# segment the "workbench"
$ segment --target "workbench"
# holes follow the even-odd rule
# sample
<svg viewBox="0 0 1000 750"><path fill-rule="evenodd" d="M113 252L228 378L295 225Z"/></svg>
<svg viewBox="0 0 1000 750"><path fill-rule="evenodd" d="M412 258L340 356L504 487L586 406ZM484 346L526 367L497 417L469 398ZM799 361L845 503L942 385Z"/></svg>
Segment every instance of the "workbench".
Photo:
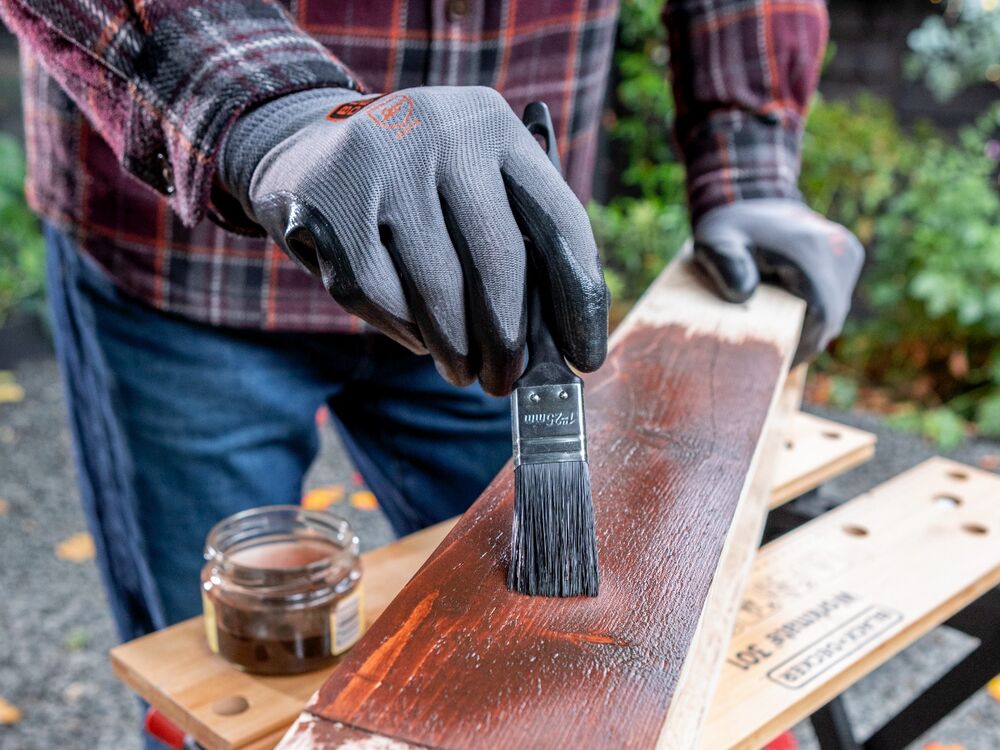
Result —
<svg viewBox="0 0 1000 750"><path fill-rule="evenodd" d="M207 649L202 618L198 617L115 648L111 653L115 673L138 694L209 750L259 750L274 747L330 670L289 677L256 676L241 672ZM783 441L769 506L776 507L871 458L876 442L873 434L804 413L797 413ZM450 530L455 521L448 521L362 555L368 622L374 621Z"/></svg>
<svg viewBox="0 0 1000 750"><path fill-rule="evenodd" d="M396 748L565 747L752 748L835 700L840 691L930 629L956 614L999 583L1000 478L943 460L931 460L757 550L766 514L780 503L871 456L873 441L864 433L798 413L803 370L787 375L802 316L802 302L767 286L742 305L720 305L683 255L662 273L612 336L606 366L586 379L590 455L603 582L599 598L544 601L510 594L504 582L514 490L508 465L464 515L364 555L369 633L327 673L268 679L238 672L209 652L197 619L117 648L111 653L116 674L206 748L270 748L280 741L282 750L376 747Z"/></svg>

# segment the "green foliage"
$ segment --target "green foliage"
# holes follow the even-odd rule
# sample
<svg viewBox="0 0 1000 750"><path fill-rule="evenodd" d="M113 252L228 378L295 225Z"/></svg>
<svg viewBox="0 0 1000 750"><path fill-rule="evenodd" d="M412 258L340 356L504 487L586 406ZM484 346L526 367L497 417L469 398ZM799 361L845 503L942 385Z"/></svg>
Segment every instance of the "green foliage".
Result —
<svg viewBox="0 0 1000 750"><path fill-rule="evenodd" d="M894 425L922 432L947 448L960 442L972 422L981 434L1000 437L1000 204L995 185L1000 143L991 140L1000 129L1000 106L951 139L925 125L904 131L887 103L862 95L849 102L815 101L803 145L802 191L811 207L854 230L870 252L851 320L835 349L819 365L831 373L829 399L846 409L875 387L895 403ZM619 78L609 136L625 167L621 180L626 194L603 206L591 205L590 211L599 245L604 252L612 291L619 303L635 300L688 235L682 171L671 151L669 125L672 107L665 79L667 57L658 18L661 0L624 0L616 62Z"/></svg>
<svg viewBox="0 0 1000 750"><path fill-rule="evenodd" d="M623 3L621 10L620 30L615 59L619 82L615 92L619 105L615 110L622 115L616 118L611 129L611 137L623 167L621 182L647 199L654 197L662 201L683 200L683 174L674 158L669 137L674 108L669 86L665 85L669 55L660 14L662 2L642 0Z"/></svg>
<svg viewBox="0 0 1000 750"><path fill-rule="evenodd" d="M926 128L912 135L901 131L890 113L854 110L860 121L873 132L887 135L880 147L853 159L853 173L841 181L837 176L838 165L807 159L804 167L806 195L817 206L809 185L839 185L839 201L831 202L827 215L852 227L869 247L869 261L861 287L861 305L835 352L837 369L858 374L887 389L895 400L931 408L912 425L944 444L951 444L964 433L956 425L964 419L975 421L984 434L1000 435L1000 209L1000 200L994 187L996 163L984 153L1000 122L1000 106L962 131L955 143ZM818 107L810 123L810 139L830 110ZM821 144L814 142L807 153L820 151ZM864 143L866 149L878 144Z"/></svg>
<svg viewBox="0 0 1000 750"><path fill-rule="evenodd" d="M933 409L921 410L910 408L902 409L888 417L887 421L890 426L900 431L918 432L932 440L943 450L952 450L962 443L966 435L966 422L957 415L950 409L943 407L931 408Z"/></svg>
<svg viewBox="0 0 1000 750"><path fill-rule="evenodd" d="M647 199L625 197L614 200L607 206L591 203L589 212L596 239L604 254L607 279L613 300L626 303L633 301L651 282L689 235L688 215L683 202L669 204Z"/></svg>
<svg viewBox="0 0 1000 750"><path fill-rule="evenodd" d="M23 192L25 169L24 156L20 144L9 136L0 134L0 324L15 308L39 304L44 292L44 249L38 222L26 204Z"/></svg>
<svg viewBox="0 0 1000 750"><path fill-rule="evenodd" d="M673 153L670 138L674 107L670 90L666 83L668 55L663 24L660 19L662 0L628 0L622 4L615 60L619 82L614 92L617 104L610 116L609 138L622 168L621 183L628 195L617 197L607 205L591 204L588 208L598 244L604 254L608 281L614 301L627 305L645 289L690 234L687 212L685 208L684 172Z"/></svg>
<svg viewBox="0 0 1000 750"><path fill-rule="evenodd" d="M938 101L947 101L967 87L986 81L1000 83L1000 13L996 0L948 0L944 16L934 15L928 17L907 39L912 53L906 61L906 72L913 78L921 80Z"/></svg>
<svg viewBox="0 0 1000 750"><path fill-rule="evenodd" d="M898 186L898 173L910 152L888 104L863 94L850 104L825 102L819 95L814 102L803 144L803 172L800 179L800 187L814 209L852 227L864 244L870 243L874 230L872 219L879 207L894 194Z"/></svg>

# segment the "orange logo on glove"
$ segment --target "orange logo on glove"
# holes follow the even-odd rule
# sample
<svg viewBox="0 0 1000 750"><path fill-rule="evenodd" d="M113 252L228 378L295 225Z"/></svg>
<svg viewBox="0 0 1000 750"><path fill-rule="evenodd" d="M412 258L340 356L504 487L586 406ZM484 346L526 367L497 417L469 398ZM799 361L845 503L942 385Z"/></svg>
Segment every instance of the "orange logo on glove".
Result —
<svg viewBox="0 0 1000 750"><path fill-rule="evenodd" d="M346 119L360 111L369 104L381 98L377 96L348 102L339 105L332 110L327 114L326 119L333 121Z"/></svg>
<svg viewBox="0 0 1000 750"><path fill-rule="evenodd" d="M347 102L339 105L327 114L326 119L333 121L344 120L363 110L370 104L379 100L383 100L379 105L371 108L366 111L367 116L381 128L387 130L394 131L397 139L401 139L419 125L421 121L414 115L414 106L411 97L404 94L386 95Z"/></svg>
<svg viewBox="0 0 1000 750"><path fill-rule="evenodd" d="M411 98L403 93L386 97L380 104L367 110L366 114L380 127L384 129L394 131L397 139L401 139L419 125L421 121L414 115L414 106Z"/></svg>

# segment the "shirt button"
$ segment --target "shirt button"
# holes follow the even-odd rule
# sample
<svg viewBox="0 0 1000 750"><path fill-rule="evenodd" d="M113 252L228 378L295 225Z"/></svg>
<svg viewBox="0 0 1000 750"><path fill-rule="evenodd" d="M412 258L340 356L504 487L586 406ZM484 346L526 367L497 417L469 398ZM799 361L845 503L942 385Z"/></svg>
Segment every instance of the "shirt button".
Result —
<svg viewBox="0 0 1000 750"><path fill-rule="evenodd" d="M175 191L175 186L173 183L173 173L171 165L164 153L160 152L156 154L156 158L160 165L163 182L163 192L167 195L173 195Z"/></svg>
<svg viewBox="0 0 1000 750"><path fill-rule="evenodd" d="M468 0L449 0L447 7L447 11L448 17L451 22L459 22L468 12L469 8L469 4Z"/></svg>

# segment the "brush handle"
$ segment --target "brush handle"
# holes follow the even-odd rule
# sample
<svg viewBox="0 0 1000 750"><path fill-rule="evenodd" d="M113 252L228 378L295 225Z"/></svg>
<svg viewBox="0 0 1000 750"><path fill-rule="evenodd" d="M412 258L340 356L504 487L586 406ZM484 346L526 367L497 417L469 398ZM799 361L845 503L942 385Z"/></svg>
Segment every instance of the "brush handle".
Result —
<svg viewBox="0 0 1000 750"><path fill-rule="evenodd" d="M547 324L541 293L537 285L529 283L528 292L528 326L526 338L528 363L524 372L516 383L515 388L526 386L538 386L550 384L565 384L582 382L567 365L555 342Z"/></svg>
<svg viewBox="0 0 1000 750"><path fill-rule="evenodd" d="M527 291L527 333L528 365L514 387L581 382L566 364L546 322L549 314L545 307L539 286L532 278L543 272L533 256L534 247L526 240L529 268ZM551 116L547 105L542 102L531 102L526 107L522 118L525 126L532 135L543 139L546 153L551 163L561 174L561 165Z"/></svg>
<svg viewBox="0 0 1000 750"><path fill-rule="evenodd" d="M558 172L562 173L560 158L558 152L554 128L549 109L544 102L537 101L527 104L522 117L523 124L533 136L544 138L545 143L544 148L549 159Z"/></svg>

